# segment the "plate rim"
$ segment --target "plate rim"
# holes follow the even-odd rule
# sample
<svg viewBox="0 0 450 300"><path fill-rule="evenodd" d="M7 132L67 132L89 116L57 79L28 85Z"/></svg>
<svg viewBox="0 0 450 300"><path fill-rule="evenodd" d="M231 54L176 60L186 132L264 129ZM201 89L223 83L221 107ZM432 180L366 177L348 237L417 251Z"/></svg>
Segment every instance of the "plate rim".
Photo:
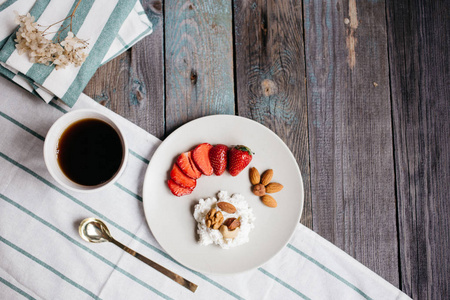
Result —
<svg viewBox="0 0 450 300"><path fill-rule="evenodd" d="M161 142L153 153L147 166L144 176L142 198L145 221L153 236L165 253L170 256L170 258L185 267L204 274L217 275L225 275L238 274L253 270L261 266L269 261L281 251L288 244L295 232L297 227L300 222L304 207L304 184L302 175L297 161L292 152L286 144L276 133L266 126L252 119L246 117L228 114L215 114L211 115L203 116L189 121L181 125L173 131L163 140ZM300 181L301 192L300 199L301 203L299 212L296 218L296 222L297 226L293 226L288 237L279 248L278 250L269 257L257 265L243 270L228 272L217 272L205 270L185 263L173 257L172 255L160 242L153 231L149 221L149 213L147 208L149 201L146 201L147 190L146 185L147 179L150 175L152 162L157 154L164 148L163 145L169 143L172 139L176 137L177 132L183 130L183 128L194 123L203 121L206 119L221 119L219 118L232 119L240 119L246 122L250 122L261 128L272 135L276 139L280 142L283 147L287 150L290 155L290 157L295 163L294 165Z"/></svg>

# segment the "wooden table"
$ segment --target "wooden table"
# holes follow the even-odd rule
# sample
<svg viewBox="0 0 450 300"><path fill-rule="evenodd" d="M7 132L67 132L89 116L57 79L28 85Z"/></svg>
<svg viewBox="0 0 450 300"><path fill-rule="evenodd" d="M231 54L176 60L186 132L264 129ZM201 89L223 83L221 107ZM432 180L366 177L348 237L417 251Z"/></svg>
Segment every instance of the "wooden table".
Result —
<svg viewBox="0 0 450 300"><path fill-rule="evenodd" d="M235 114L255 120L270 128L282 138L296 158L303 176L306 195L302 222L415 299L450 299L450 291L450 113L450 0L385 1L279 1L247 0L157 1L143 1L145 9L154 25L154 32L127 52L99 69L84 92L161 139L186 122L202 116L214 114Z"/></svg>

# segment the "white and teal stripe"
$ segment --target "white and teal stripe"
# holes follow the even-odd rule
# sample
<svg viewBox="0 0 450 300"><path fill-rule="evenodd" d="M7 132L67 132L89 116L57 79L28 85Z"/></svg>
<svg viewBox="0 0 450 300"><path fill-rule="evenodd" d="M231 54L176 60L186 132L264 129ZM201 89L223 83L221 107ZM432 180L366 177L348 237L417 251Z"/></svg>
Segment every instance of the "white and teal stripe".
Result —
<svg viewBox="0 0 450 300"><path fill-rule="evenodd" d="M28 252L19 247L12 242L8 240L0 235L0 242L10 247L18 252L22 254L34 262L40 265L44 268L53 273L58 277L65 281L86 294L94 299L101 299L95 295L95 294L76 282L54 268Z"/></svg>
<svg viewBox="0 0 450 300"><path fill-rule="evenodd" d="M141 280L118 266L89 248L77 240L76 240L50 223L27 209L18 203L11 199L0 193L0 199L10 204L29 216L30 217L44 225L50 229L54 231L63 237L69 242L85 251L93 256L113 269L116 270L132 280L133 281L143 286L152 292L166 299L172 299L160 291L159 291L154 287ZM24 250L20 249L20 252L25 252Z"/></svg>
<svg viewBox="0 0 450 300"><path fill-rule="evenodd" d="M30 11L36 0L7 0L0 4L0 50L8 39L13 31L14 31L17 25L14 20L16 15L12 12L16 11L20 14L25 14Z"/></svg>
<svg viewBox="0 0 450 300"><path fill-rule="evenodd" d="M56 70L52 65L32 64L25 55L19 55L15 48L15 27L13 10L18 10L21 15L30 12L40 24L50 24L63 19L71 13L78 0L66 1L34 0L17 0L5 2L0 6L0 63L0 74L39 96L47 103L55 98L60 98L70 107L74 105L82 91L99 66L109 61L124 52L144 37L152 32L152 25L145 13L139 0L84 0L80 2L72 26L73 32L78 36L87 40L90 44L88 49L89 55L84 64L77 68L70 66L65 69ZM67 30L61 34L61 39L66 36ZM65 20L63 26L67 25L69 21ZM1 15L8 16L2 19ZM57 39L55 34L52 39Z"/></svg>
<svg viewBox="0 0 450 300"><path fill-rule="evenodd" d="M55 69L53 65L48 66L41 64L31 64L26 74L27 78L32 78L34 82L42 85L44 81ZM73 22L72 26L72 30L75 35L77 35L79 30L92 6L95 1L81 1L77 9L76 13L76 17ZM64 18L68 17L76 6L77 2L76 0L68 11L67 15ZM66 19L60 26L64 28L70 24L70 19ZM69 29L64 30L59 37L63 40L67 35ZM55 43L58 37L56 33L52 39Z"/></svg>
<svg viewBox="0 0 450 300"><path fill-rule="evenodd" d="M13 291L27 299L28 299L32 300L37 299L32 296L13 283L12 283L6 279L0 276L0 283L1 283L8 287ZM11 298L4 298L7 299L12 299L12 297L17 298L14 296L17 296L15 293L13 297L13 295L11 295ZM3 293L2 297L6 297L8 296L4 294L6 293Z"/></svg>
<svg viewBox="0 0 450 300"><path fill-rule="evenodd" d="M159 144L159 140L83 95L73 108L95 108L107 113L118 122L129 138L130 158L124 175L110 188L95 194L80 194L69 192L59 187L48 174L42 159L42 148L46 133L54 121L70 109L57 102L47 105L0 77L0 134L2 138L0 145L0 229L0 256L8 258L0 260L0 295L30 299L66 298L105 299L117 298L124 299L144 298L149 299L201 299L213 297L219 299L383 299L391 298L406 299L405 295L363 266L310 230L300 225L289 243L278 255L262 266L252 271L231 276L206 275L189 269L176 262L160 247L148 228L143 215L142 192L143 175L153 152ZM191 293L111 244L87 244L79 238L76 227L80 220L90 216L102 218L109 225L113 235L120 241L151 259L199 285L195 294ZM20 235L15 234L17 227L22 230Z"/></svg>

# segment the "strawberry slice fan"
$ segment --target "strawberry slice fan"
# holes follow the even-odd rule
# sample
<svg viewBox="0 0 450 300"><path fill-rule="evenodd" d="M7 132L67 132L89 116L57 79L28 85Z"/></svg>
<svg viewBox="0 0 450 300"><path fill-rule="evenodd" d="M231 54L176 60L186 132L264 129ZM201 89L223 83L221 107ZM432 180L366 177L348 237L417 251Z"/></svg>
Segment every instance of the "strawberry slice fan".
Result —
<svg viewBox="0 0 450 300"><path fill-rule="evenodd" d="M196 182L202 175L209 176L214 175L219 176L223 174L227 168L230 175L235 176L237 175L248 166L252 159L253 154L248 147L241 145L234 146L230 148L222 144L212 145L208 143L201 143L192 150L184 152L179 155L170 172L170 177L167 183L170 190L174 195L178 197L191 194L196 186Z"/></svg>
<svg viewBox="0 0 450 300"><path fill-rule="evenodd" d="M209 176L213 174L213 170L209 157L209 152L213 146L208 143L203 143L194 148L192 155L195 164L198 168L204 175Z"/></svg>
<svg viewBox="0 0 450 300"><path fill-rule="evenodd" d="M170 176L173 181L177 184L185 188L190 189L194 189L196 185L196 180L188 176L181 170L179 166L175 163L170 173Z"/></svg>
<svg viewBox="0 0 450 300"><path fill-rule="evenodd" d="M192 157L192 151L181 153L177 159L176 163L184 173L188 176L193 179L198 179L203 174L197 168L193 162Z"/></svg>

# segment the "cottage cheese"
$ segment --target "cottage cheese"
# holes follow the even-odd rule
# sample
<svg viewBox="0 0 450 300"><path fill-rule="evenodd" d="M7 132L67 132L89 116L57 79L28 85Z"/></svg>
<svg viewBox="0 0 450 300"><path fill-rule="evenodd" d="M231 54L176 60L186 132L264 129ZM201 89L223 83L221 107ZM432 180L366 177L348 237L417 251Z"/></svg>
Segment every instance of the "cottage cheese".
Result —
<svg viewBox="0 0 450 300"><path fill-rule="evenodd" d="M247 243L249 240L249 233L254 227L255 218L252 210L248 205L243 196L239 194L234 194L229 196L227 191L220 191L217 195L218 199L214 198L200 199L198 204L196 204L193 216L197 222L197 232L199 236L199 244L204 245L216 244L225 249L227 249ZM241 224L238 235L233 239L224 239L220 231L209 228L205 225L205 217L211 208L216 208L217 211L221 211L225 220L229 218L238 218ZM219 209L216 204L220 201L229 202L235 206L237 210L234 214L227 213Z"/></svg>

